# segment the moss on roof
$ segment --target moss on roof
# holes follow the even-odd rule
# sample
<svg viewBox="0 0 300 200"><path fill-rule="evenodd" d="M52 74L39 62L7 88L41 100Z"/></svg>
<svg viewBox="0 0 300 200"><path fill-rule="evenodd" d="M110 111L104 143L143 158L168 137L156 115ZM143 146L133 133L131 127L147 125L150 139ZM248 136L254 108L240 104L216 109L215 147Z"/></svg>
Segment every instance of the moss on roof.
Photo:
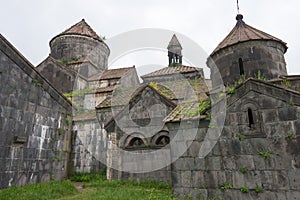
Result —
<svg viewBox="0 0 300 200"><path fill-rule="evenodd" d="M166 117L164 121L168 122L172 121L176 121L192 119L199 119L206 118L209 114L209 109L211 106L211 102L209 98L206 98L208 99L197 101L189 102L185 102L180 104Z"/></svg>

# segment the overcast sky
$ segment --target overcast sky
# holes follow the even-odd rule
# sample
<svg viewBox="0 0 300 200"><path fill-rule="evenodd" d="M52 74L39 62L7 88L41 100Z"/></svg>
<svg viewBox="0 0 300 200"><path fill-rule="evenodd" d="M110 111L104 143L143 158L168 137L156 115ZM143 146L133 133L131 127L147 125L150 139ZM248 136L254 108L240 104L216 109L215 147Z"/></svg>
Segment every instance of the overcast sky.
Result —
<svg viewBox="0 0 300 200"><path fill-rule="evenodd" d="M235 17L237 13L236 4L236 0L153 0L149 1L143 0L67 0L1 0L1 13L0 11L1 22L0 33L5 37L30 61L35 65L39 64L42 60L46 58L50 51L48 42L55 36L79 21L84 17L87 22L100 36L104 36L109 39L119 34L136 29L147 28L157 28L166 29L183 34L195 42L204 49L209 55L213 50L224 38L234 26L236 22ZM300 67L297 61L300 53L300 11L300 0L239 0L240 8L240 13L244 15L244 21L248 24L266 32L285 41L289 48L286 55L288 73L293 74L300 74ZM134 65L141 65L142 58L148 57L146 52L141 52L117 62L117 66ZM162 52L160 56L164 59L162 65L167 64L166 55ZM151 55L150 58L154 58L158 55ZM152 63L160 64L160 60ZM147 60L145 64L151 64Z"/></svg>

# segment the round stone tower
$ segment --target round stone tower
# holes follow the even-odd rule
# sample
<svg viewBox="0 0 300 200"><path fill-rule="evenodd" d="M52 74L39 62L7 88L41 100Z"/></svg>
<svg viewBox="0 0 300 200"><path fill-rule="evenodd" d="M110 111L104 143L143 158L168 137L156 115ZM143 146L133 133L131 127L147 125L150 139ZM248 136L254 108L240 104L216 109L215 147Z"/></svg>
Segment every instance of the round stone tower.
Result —
<svg viewBox="0 0 300 200"><path fill-rule="evenodd" d="M102 38L98 36L92 28L86 23L84 19L82 20L65 31L60 34L56 36L50 41L51 55L55 59L64 61L68 62L69 61L75 61L80 59L84 59L89 61L95 65L99 70L103 70L107 69L108 61L108 57L110 53L109 48Z"/></svg>
<svg viewBox="0 0 300 200"><path fill-rule="evenodd" d="M236 25L226 37L211 54L207 61L207 65L211 70L211 78L213 81L213 86L216 86L221 83L221 80L216 79L216 75L217 71L215 67L218 69L225 85L237 81L242 77L264 77L267 79L272 79L287 74L286 65L284 54L287 50L287 46L283 41L264 32L247 25L243 20L243 15L238 14L236 18L237 22Z"/></svg>

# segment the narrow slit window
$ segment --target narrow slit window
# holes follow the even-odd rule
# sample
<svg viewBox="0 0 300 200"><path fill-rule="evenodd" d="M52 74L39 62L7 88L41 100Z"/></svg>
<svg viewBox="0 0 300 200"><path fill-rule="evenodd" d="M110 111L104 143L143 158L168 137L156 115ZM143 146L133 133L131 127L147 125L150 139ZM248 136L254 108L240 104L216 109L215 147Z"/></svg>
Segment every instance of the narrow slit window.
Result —
<svg viewBox="0 0 300 200"><path fill-rule="evenodd" d="M249 123L249 127L252 128L254 127L254 122L253 113L251 109L249 107L248 112L248 117Z"/></svg>
<svg viewBox="0 0 300 200"><path fill-rule="evenodd" d="M243 62L242 58L239 58L239 67L240 75L244 75L244 69Z"/></svg>

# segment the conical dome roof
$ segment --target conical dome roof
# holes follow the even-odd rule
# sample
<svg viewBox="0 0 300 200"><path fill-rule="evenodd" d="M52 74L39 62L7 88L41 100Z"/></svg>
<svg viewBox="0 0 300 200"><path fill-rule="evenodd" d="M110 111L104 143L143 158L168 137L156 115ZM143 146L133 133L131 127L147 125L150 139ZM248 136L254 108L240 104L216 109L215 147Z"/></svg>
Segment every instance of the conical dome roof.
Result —
<svg viewBox="0 0 300 200"><path fill-rule="evenodd" d="M182 49L181 45L178 39L174 33L171 39L167 48L169 49L173 47L180 47L178 48Z"/></svg>
<svg viewBox="0 0 300 200"><path fill-rule="evenodd" d="M90 37L101 42L103 42L103 41L100 36L98 36L94 30L86 23L84 19L82 19L82 20L69 28L55 37L55 38L59 36L66 35L78 35ZM52 41L54 39L53 37Z"/></svg>
<svg viewBox="0 0 300 200"><path fill-rule="evenodd" d="M243 15L239 14L238 14L236 18L237 22L236 25L232 30L225 38L217 47L212 53L211 55L215 54L218 51L229 46L239 43L254 40L269 40L276 41L282 44L285 48L285 53L287 49L286 43L279 39L273 36L255 28L246 24L243 20Z"/></svg>

